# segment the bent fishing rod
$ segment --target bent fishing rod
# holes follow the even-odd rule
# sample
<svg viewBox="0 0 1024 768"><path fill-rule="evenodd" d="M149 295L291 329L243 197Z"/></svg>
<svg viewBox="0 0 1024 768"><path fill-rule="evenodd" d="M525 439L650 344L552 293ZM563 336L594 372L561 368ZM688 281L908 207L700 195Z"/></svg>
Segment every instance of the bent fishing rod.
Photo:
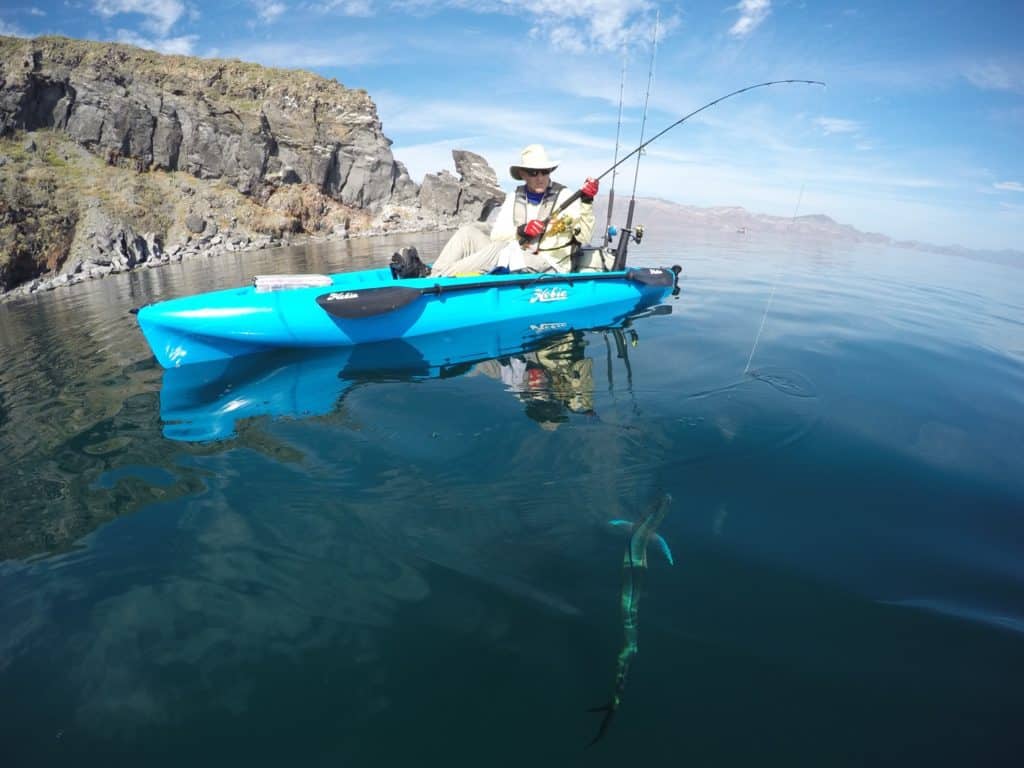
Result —
<svg viewBox="0 0 1024 768"><path fill-rule="evenodd" d="M629 153L618 160L595 179L599 181L617 168L630 158L641 152L649 145L674 128L707 109L735 96L755 89L778 84L805 84L826 86L825 82L820 81L796 79L789 79L764 82L748 86L737 90L720 97L702 106L674 122L650 138L642 143ZM553 211L544 221L545 229L552 219L558 215L581 196L581 191L577 190Z"/></svg>

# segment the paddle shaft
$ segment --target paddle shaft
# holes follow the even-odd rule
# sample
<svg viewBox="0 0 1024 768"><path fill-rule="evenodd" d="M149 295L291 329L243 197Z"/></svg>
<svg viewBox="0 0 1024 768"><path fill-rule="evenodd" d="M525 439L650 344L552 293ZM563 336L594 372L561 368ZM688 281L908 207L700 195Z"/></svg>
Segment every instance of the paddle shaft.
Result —
<svg viewBox="0 0 1024 768"><path fill-rule="evenodd" d="M487 288L516 287L522 289L533 288L552 283L569 284L607 280L625 280L646 285L675 286L678 273L674 269L638 268L622 272L615 272L555 275L544 273L518 278L497 281L493 280L463 281L447 284L436 283L422 287L391 285L360 289L341 289L320 295L316 300L317 304L331 316L344 319L355 319L375 316L400 309L411 304L422 296L434 295L439 297L453 293Z"/></svg>

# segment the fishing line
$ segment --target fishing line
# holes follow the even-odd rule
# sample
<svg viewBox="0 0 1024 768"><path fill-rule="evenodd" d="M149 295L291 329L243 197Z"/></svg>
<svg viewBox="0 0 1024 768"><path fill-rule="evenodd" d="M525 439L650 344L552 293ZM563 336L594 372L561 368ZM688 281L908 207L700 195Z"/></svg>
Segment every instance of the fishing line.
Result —
<svg viewBox="0 0 1024 768"><path fill-rule="evenodd" d="M778 282L778 275L772 287L771 294L763 315L759 329L756 336L745 367L742 375L746 376L749 371L751 361L755 352L765 325L766 320L775 295Z"/></svg>
<svg viewBox="0 0 1024 768"><path fill-rule="evenodd" d="M773 302L782 271L780 266L773 283L770 297L765 309L758 332L755 338L752 348L742 375L746 376L749 371L751 362L763 331L768 314ZM793 228L802 199L805 184L802 183L795 208L791 219L790 230Z"/></svg>
<svg viewBox="0 0 1024 768"><path fill-rule="evenodd" d="M803 182L801 186L797 201L791 221L790 230L792 230L801 203L805 185Z"/></svg>
<svg viewBox="0 0 1024 768"><path fill-rule="evenodd" d="M657 47L660 19L660 8L656 15L656 19L652 39L652 47L647 86L645 97L640 136L641 146L644 146L644 138L651 87L654 75ZM635 198L642 152L638 152L631 196L631 203ZM629 222L626 227L629 228ZM630 212L632 214L632 206Z"/></svg>

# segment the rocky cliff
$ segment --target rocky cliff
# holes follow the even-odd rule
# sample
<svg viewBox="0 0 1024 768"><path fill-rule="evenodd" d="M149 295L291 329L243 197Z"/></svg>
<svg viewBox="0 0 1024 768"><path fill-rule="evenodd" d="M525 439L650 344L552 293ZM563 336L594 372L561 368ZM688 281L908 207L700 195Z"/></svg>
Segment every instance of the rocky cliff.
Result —
<svg viewBox="0 0 1024 768"><path fill-rule="evenodd" d="M0 293L39 276L90 274L97 268L122 269L177 253L219 245L243 247L295 233L349 234L446 226L476 217L487 198L503 195L484 158L461 151L454 152L458 178L447 172L427 176L421 189L393 156L370 95L307 72L267 68L242 62L163 55L129 46L49 37L30 40L0 37L0 286Z"/></svg>

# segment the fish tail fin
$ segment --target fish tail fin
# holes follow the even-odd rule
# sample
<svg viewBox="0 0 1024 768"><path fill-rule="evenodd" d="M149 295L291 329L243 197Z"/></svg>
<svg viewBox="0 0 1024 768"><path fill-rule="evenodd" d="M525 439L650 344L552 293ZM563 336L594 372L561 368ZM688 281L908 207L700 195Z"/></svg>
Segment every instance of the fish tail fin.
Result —
<svg viewBox="0 0 1024 768"><path fill-rule="evenodd" d="M607 704L589 709L588 712L604 712L605 714L602 720L597 733L591 741L587 744L585 748L591 747L603 738L608 730L617 709L617 703L614 699Z"/></svg>

